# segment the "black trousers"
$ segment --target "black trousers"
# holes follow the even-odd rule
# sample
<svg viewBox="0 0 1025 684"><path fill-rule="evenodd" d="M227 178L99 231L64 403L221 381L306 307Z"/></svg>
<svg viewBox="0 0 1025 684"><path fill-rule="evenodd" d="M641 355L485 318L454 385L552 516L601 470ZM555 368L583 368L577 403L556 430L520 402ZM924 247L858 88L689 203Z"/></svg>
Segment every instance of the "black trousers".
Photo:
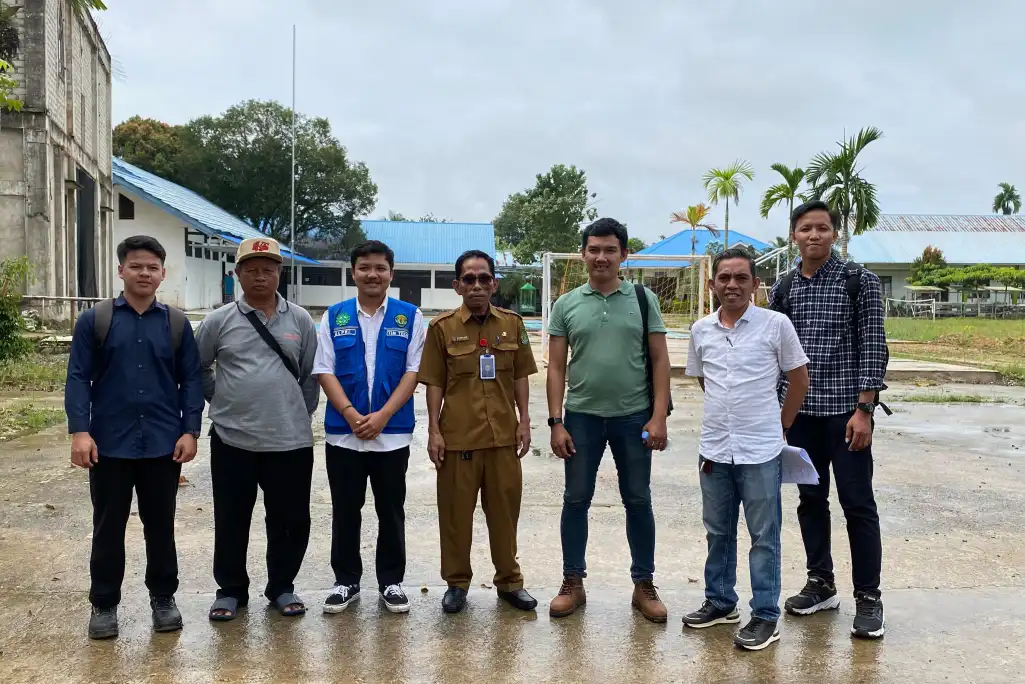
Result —
<svg viewBox="0 0 1025 684"><path fill-rule="evenodd" d="M151 596L172 596L178 588L178 570L174 532L176 501L181 464L174 462L171 456L137 459L110 458L101 456L89 471L90 494L93 506L93 534L90 563L91 584L89 598L93 605L103 608L119 605L125 569L125 533L131 510L133 488L138 500L138 512L144 531L147 562L145 582Z"/></svg>
<svg viewBox="0 0 1025 684"><path fill-rule="evenodd" d="M361 530L361 510L364 504L368 477L373 493L378 522L378 536L376 550L376 571L379 590L403 581L406 566L404 504L406 489L405 481L410 451L408 447L389 452L359 452L326 444L326 461L333 508L331 562L337 584L351 585L360 583L363 569L360 552Z"/></svg>
<svg viewBox="0 0 1025 684"><path fill-rule="evenodd" d="M882 549L879 519L872 485L873 465L871 447L858 451L850 451L845 440L847 423L853 414L819 417L800 414L789 431L786 439L790 445L803 448L808 452L820 478L819 485L799 485L800 501L798 508L798 516L807 557L807 573L831 583L835 582L831 552L831 522L828 498L830 485L830 463L833 470L838 499L846 519L852 562L854 590L879 597Z"/></svg>
<svg viewBox="0 0 1025 684"><path fill-rule="evenodd" d="M233 597L243 604L248 602L249 578L246 565L250 529L258 488L263 490L267 541L266 559L268 574L265 596L272 601L282 594L294 591L294 581L299 571L307 549L311 527L310 500L313 464L313 446L278 452L256 452L239 449L226 444L211 430L211 474L213 491L215 532L213 573L218 586L217 597Z"/></svg>

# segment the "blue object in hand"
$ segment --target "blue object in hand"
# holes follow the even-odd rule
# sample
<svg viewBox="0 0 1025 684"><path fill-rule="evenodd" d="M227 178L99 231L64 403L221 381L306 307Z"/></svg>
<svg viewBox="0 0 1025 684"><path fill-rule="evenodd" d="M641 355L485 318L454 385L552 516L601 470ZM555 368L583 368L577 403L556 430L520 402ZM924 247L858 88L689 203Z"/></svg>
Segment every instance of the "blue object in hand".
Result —
<svg viewBox="0 0 1025 684"><path fill-rule="evenodd" d="M642 441L647 441L649 437L649 435L648 431L644 431L641 433L641 437Z"/></svg>

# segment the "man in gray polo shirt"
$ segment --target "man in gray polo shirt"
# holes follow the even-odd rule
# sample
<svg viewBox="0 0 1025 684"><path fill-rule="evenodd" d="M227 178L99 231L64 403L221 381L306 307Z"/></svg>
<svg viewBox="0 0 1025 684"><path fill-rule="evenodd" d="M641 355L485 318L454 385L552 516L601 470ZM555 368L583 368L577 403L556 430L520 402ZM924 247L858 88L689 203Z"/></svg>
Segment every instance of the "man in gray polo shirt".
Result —
<svg viewBox="0 0 1025 684"><path fill-rule="evenodd" d="M618 472L620 493L626 512L626 530L632 558L631 575L634 585L632 605L653 622L666 622L667 613L653 585L655 533L650 487L652 449L664 450L666 442L670 371L665 329L656 296L646 289L648 340L644 340L642 313L635 286L618 278L619 268L628 255L626 227L611 218L598 219L582 232L582 254L588 273L588 283L558 298L551 313L547 393L552 450L565 461L565 488L561 522L564 581L558 595L550 603L550 616L567 617L586 602L582 580L586 577L585 555L588 532L588 511L595 489L597 472L607 445L611 450ZM650 351L652 374L650 385L646 368L646 345ZM566 396L568 349L572 349ZM565 421L563 425L563 398L565 397Z"/></svg>
<svg viewBox="0 0 1025 684"><path fill-rule="evenodd" d="M312 374L318 335L308 311L283 299L277 292L282 260L278 243L270 238L251 238L239 244L235 266L244 295L238 301L219 308L205 319L196 333L204 375L204 387L211 423L211 469L215 521L214 576L218 585L217 598L209 612L210 620L231 620L248 601L249 578L246 567L249 532L258 488L263 490L266 515L268 580L264 594L284 616L301 615L306 609L292 584L304 559L310 532L310 495L314 454L311 416L318 406L319 388Z"/></svg>

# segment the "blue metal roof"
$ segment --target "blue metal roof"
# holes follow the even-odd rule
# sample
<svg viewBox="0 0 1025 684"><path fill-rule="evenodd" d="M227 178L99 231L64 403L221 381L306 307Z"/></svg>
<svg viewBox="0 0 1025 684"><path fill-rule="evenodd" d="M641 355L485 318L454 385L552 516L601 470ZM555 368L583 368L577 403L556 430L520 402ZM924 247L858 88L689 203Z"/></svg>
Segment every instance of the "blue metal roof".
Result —
<svg viewBox="0 0 1025 684"><path fill-rule="evenodd" d="M687 229L678 232L638 252L641 255L655 255L678 256L693 254L704 255L710 242L715 241L722 243L723 239L722 231L717 238L710 231L703 229L695 230ZM689 261L672 259L665 262L642 260L624 262L623 268L676 268L688 265ZM768 244L739 232L730 230L730 246L747 245L759 251L769 247ZM693 232L695 243L693 252L691 242Z"/></svg>
<svg viewBox="0 0 1025 684"><path fill-rule="evenodd" d="M907 232L978 232L984 233L1007 232L1025 232L1025 216L1007 216L995 214L983 215L929 215L907 214L884 214L879 217L877 224L872 230L876 232L886 231Z"/></svg>
<svg viewBox="0 0 1025 684"><path fill-rule="evenodd" d="M361 220L361 227L367 238L384 242L393 250L396 263L441 264L454 265L457 258L466 250L475 249L483 251L494 258L496 254L494 227L488 223L449 223L398 221Z"/></svg>
<svg viewBox="0 0 1025 684"><path fill-rule="evenodd" d="M122 186L178 218L190 227L208 236L221 238L236 244L247 238L266 236L244 221L212 203L194 192L115 157L112 161L114 184ZM296 253L295 260L303 264L318 264L319 262ZM280 251L287 262L291 257L291 252L283 244Z"/></svg>
<svg viewBox="0 0 1025 684"><path fill-rule="evenodd" d="M1006 231L985 232L975 231L955 232L943 229L934 231L912 230L908 231L888 230L872 230L852 237L849 246L850 257L857 262L867 264L908 264L921 255L927 246L939 248L949 264L964 264L1025 265L1025 234Z"/></svg>

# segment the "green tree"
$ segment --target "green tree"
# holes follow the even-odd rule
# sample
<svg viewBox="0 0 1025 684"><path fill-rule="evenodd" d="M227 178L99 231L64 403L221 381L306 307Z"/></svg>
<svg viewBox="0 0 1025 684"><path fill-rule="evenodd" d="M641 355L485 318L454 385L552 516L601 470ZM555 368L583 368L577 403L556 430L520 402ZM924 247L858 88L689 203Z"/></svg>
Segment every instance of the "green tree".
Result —
<svg viewBox="0 0 1025 684"><path fill-rule="evenodd" d="M628 238L628 248L629 252L635 254L647 248L648 245L642 240L636 237Z"/></svg>
<svg viewBox="0 0 1025 684"><path fill-rule="evenodd" d="M381 219L382 220L397 222L405 222L410 220L399 212L396 212L392 210L389 210L386 216Z"/></svg>
<svg viewBox="0 0 1025 684"><path fill-rule="evenodd" d="M744 180L752 181L754 176L754 170L748 161L738 159L728 166L723 168L714 168L707 171L703 178L703 184L708 193L708 199L714 205L718 205L720 201L725 201L724 240L724 248L729 248L729 203L731 198L736 206L739 202Z"/></svg>
<svg viewBox="0 0 1025 684"><path fill-rule="evenodd" d="M23 357L31 348L31 341L21 335L24 328L24 323L20 309L22 294L27 284L32 281L32 267L26 256L0 261L0 361Z"/></svg>
<svg viewBox="0 0 1025 684"><path fill-rule="evenodd" d="M500 248L511 251L515 260L522 264L535 263L544 252L575 252L579 250L581 223L597 218L597 211L588 205L588 199L595 196L588 193L585 172L573 166L556 164L546 174L537 174L534 187L509 196L493 223Z"/></svg>
<svg viewBox="0 0 1025 684"><path fill-rule="evenodd" d="M842 259L847 260L850 235L849 222L853 213L855 220L853 234L857 235L875 226L878 221L880 212L874 185L862 178L857 156L871 143L883 137L882 131L874 126L863 129L847 140L838 143L840 149L838 153L823 152L816 155L808 165L806 179L811 188L811 199L826 201L832 209L840 214L842 219L840 252Z"/></svg>
<svg viewBox="0 0 1025 684"><path fill-rule="evenodd" d="M705 253L710 256L714 256L719 253L725 250L725 248L722 242L717 239L713 239L707 243Z"/></svg>
<svg viewBox="0 0 1025 684"><path fill-rule="evenodd" d="M791 168L781 163L773 163L770 168L778 173L783 178L783 182L771 186L764 193L761 206L761 217L766 220L771 210L777 206L785 203L787 207L787 238L784 245L778 245L777 247L787 246L787 263L789 264L792 258L792 232L789 225L790 217L793 213L795 200L806 201L808 197L799 191L805 176L805 171L798 167Z"/></svg>
<svg viewBox="0 0 1025 684"><path fill-rule="evenodd" d="M70 0L72 6L75 10L80 11L93 10L102 11L107 9L107 7L102 0Z"/></svg>
<svg viewBox="0 0 1025 684"><path fill-rule="evenodd" d="M1022 206L1022 199L1015 186L1002 181L999 185L1001 189L999 193L994 197L992 209L994 213L1001 213L1005 215L1019 214Z"/></svg>
<svg viewBox="0 0 1025 684"><path fill-rule="evenodd" d="M18 6L9 7L1 0L0 1L0 60L11 60L15 58L20 49L20 36L16 28L13 24L13 19L22 7Z"/></svg>
<svg viewBox="0 0 1025 684"><path fill-rule="evenodd" d="M278 102L252 100L232 107L219 117L204 116L190 122L180 129L182 152L177 161L180 182L226 210L244 219L263 232L286 244L290 240L292 133L292 113ZM296 242L315 240L352 242L345 237L359 232L357 216L369 214L376 202L377 190L364 163L349 159L347 151L332 134L328 120L297 114L296 119L296 141L295 210Z"/></svg>
<svg viewBox="0 0 1025 684"><path fill-rule="evenodd" d="M8 72L11 68L7 62L0 60L0 113L4 110L13 111L20 111L23 104L21 100L14 96L14 91L18 84L15 80L8 75Z"/></svg>
<svg viewBox="0 0 1025 684"><path fill-rule="evenodd" d="M116 126L113 131L112 144L112 152L116 156L131 164L135 165L174 182L187 185L187 180L181 173L180 165L183 149L183 144L180 127L171 126L158 120L134 116Z"/></svg>
<svg viewBox="0 0 1025 684"><path fill-rule="evenodd" d="M710 212L710 208L702 203L689 206L685 212L675 212L670 215L670 223L685 223L690 227L691 235L691 249L690 254L696 254L697 232L700 229L706 230L711 234L713 238L718 238L720 234L714 224L706 223L705 220Z"/></svg>
<svg viewBox="0 0 1025 684"><path fill-rule="evenodd" d="M932 246L927 246L923 251L922 255L914 259L909 268L910 275L909 279L912 283L916 283L922 279L926 273L933 272L943 268L948 267L941 250Z"/></svg>
<svg viewBox="0 0 1025 684"><path fill-rule="evenodd" d="M448 223L450 219L436 217L429 211L426 215L422 216L418 219L419 222L428 223Z"/></svg>

